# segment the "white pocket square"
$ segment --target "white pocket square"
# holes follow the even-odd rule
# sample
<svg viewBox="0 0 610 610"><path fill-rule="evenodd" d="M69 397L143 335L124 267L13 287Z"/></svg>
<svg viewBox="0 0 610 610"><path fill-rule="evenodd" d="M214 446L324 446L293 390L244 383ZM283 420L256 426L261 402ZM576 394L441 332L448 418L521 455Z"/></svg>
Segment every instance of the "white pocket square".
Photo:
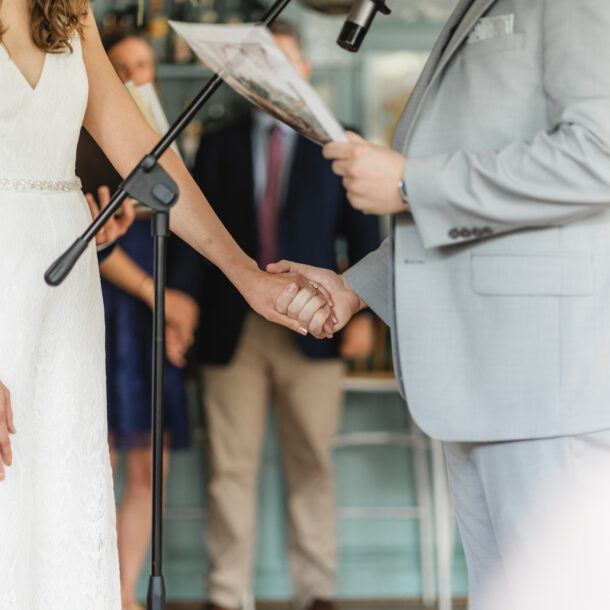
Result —
<svg viewBox="0 0 610 610"><path fill-rule="evenodd" d="M493 38L511 35L514 33L514 13L510 14L481 18L474 26L467 39L467 43L470 44Z"/></svg>

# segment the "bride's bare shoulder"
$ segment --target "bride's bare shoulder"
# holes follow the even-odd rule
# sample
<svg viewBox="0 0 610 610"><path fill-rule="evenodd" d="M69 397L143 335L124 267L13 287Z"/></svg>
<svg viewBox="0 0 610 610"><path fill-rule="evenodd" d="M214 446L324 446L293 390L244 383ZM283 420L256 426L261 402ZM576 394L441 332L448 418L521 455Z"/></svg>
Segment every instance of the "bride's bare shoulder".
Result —
<svg viewBox="0 0 610 610"><path fill-rule="evenodd" d="M92 38L96 38L99 39L99 33L92 8L89 5L86 15L81 18L81 30L80 34L81 42L84 43L88 41Z"/></svg>
<svg viewBox="0 0 610 610"><path fill-rule="evenodd" d="M85 60L106 60L106 55L100 37L100 36L91 7L82 21L82 29L80 36L81 45Z"/></svg>

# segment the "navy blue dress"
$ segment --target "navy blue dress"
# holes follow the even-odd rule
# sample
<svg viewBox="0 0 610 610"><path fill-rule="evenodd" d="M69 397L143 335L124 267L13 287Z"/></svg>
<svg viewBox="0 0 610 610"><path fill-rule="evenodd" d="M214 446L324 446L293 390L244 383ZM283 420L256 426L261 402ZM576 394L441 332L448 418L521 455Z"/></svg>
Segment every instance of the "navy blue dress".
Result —
<svg viewBox="0 0 610 610"><path fill-rule="evenodd" d="M106 326L106 355L108 419L111 447L118 449L128 449L150 447L151 432L152 356L152 312L147 305L107 282L102 281ZM174 449L186 448L188 444L188 430L182 370L166 361L166 396L165 419L166 445ZM139 266L152 276L153 268L153 242L150 236L150 220L136 220L119 242L120 246Z"/></svg>

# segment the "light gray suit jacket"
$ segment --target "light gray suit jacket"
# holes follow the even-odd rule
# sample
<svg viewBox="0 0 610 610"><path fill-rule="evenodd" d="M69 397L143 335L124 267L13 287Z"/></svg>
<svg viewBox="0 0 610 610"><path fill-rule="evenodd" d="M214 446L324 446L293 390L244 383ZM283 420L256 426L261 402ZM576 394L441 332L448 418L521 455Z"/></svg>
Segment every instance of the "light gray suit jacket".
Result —
<svg viewBox="0 0 610 610"><path fill-rule="evenodd" d="M345 274L355 290L392 328L397 377L416 421L430 435L445 440L484 441L555 436L610 428L610 2L606 0L461 0L441 35L398 125L392 147L406 154L405 178L413 215L403 214L394 217L392 235L380 248Z"/></svg>

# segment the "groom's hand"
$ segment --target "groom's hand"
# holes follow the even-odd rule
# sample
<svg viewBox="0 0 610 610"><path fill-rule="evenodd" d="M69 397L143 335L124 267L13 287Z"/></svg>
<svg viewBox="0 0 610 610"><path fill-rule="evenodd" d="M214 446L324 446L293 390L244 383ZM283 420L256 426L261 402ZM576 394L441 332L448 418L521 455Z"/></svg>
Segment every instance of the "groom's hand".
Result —
<svg viewBox="0 0 610 610"><path fill-rule="evenodd" d="M277 312L296 320L313 335L318 338L328 337L345 326L354 314L367 306L353 290L345 278L329 270L283 260L266 266L269 273L284 273L288 272L301 274L329 296L332 309L324 308L315 309L305 304L292 292L285 290L276 300L275 307Z"/></svg>
<svg viewBox="0 0 610 610"><path fill-rule="evenodd" d="M282 325L303 335L308 335L307 326L301 323L297 317L288 315L281 309L277 307L277 301L285 299L300 303L300 309L311 314L318 312L326 319L335 319L326 291L297 272L289 273L287 268L285 273L266 273L256 268L247 282L241 286L240 290L252 309L270 321Z"/></svg>
<svg viewBox="0 0 610 610"><path fill-rule="evenodd" d="M365 140L357 134L347 131L348 142L333 141L324 146L323 153L325 158L333 161L332 166L334 173L342 177L349 201L354 208L368 214L383 215L403 212L407 209L398 189L398 183L402 180L406 159L401 153Z"/></svg>

